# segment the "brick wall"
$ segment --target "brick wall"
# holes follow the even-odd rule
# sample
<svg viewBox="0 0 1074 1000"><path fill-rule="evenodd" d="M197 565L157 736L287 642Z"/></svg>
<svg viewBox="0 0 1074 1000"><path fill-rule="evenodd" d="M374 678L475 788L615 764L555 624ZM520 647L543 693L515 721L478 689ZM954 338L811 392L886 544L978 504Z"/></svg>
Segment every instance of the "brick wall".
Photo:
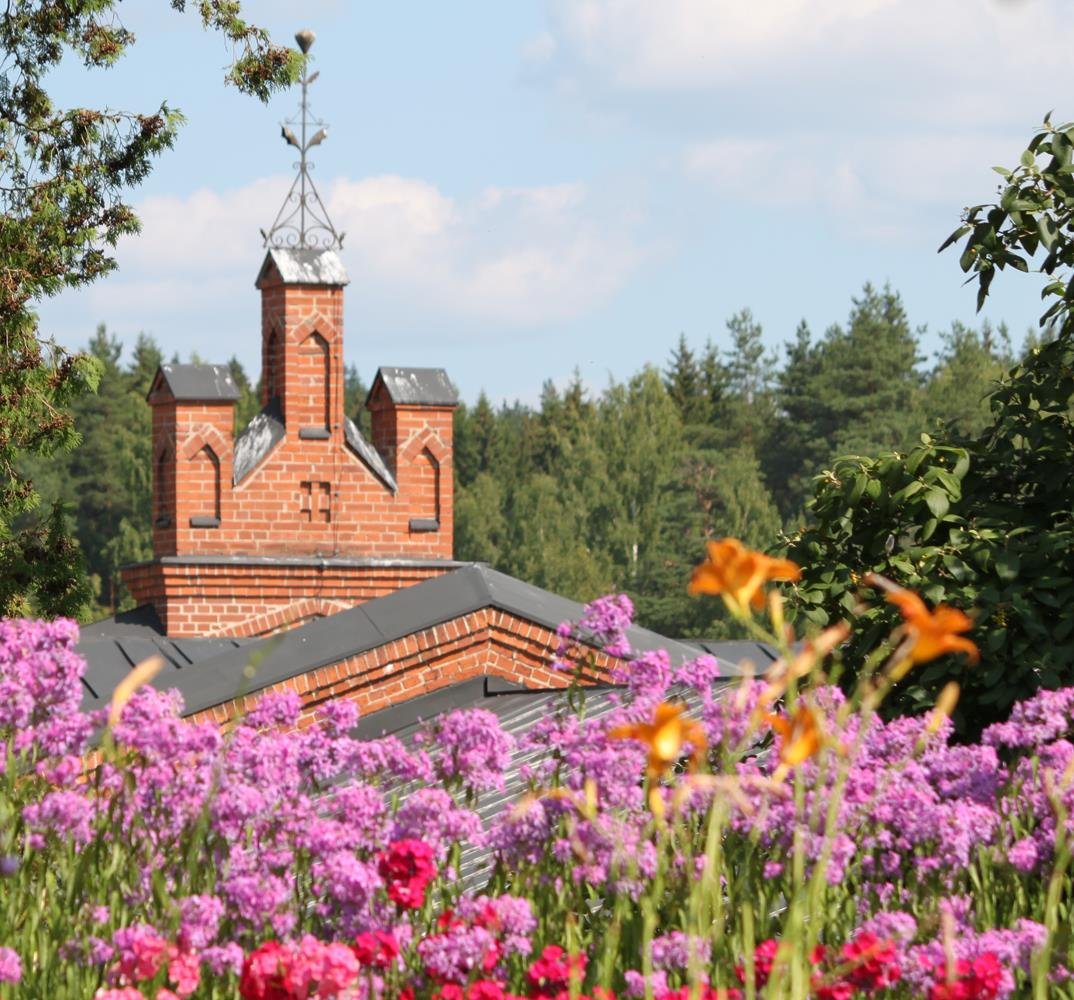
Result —
<svg viewBox="0 0 1074 1000"><path fill-rule="evenodd" d="M228 562L158 560L126 567L123 573L137 604L153 603L157 608L168 637L250 636L267 635L317 617L331 614L452 570L456 563L429 561L348 565L346 561Z"/></svg>
<svg viewBox="0 0 1074 1000"><path fill-rule="evenodd" d="M365 714L465 680L483 676L495 677L531 688L554 688L566 686L567 678L547 665L559 640L551 630L494 608L486 608L405 637L346 660L310 671L261 691L197 713L192 719L226 724L251 708L264 693L293 689L302 697L301 726L312 722L320 705L339 698L354 701ZM593 681L604 680L613 661L602 653L595 655Z"/></svg>

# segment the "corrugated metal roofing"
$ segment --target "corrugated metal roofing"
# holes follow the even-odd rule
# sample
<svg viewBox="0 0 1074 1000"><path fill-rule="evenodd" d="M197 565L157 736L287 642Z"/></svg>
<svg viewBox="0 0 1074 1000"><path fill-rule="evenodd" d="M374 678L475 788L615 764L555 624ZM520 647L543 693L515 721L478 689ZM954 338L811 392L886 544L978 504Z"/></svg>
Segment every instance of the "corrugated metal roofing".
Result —
<svg viewBox="0 0 1074 1000"><path fill-rule="evenodd" d="M491 678L479 678L373 713L361 719L353 734L358 739L373 739L390 734L409 743L423 722L449 710L479 708L495 713L504 731L519 742L533 726L558 712L568 710L565 691L531 691ZM516 749L510 765L504 773L504 789L481 793L474 808L486 826L505 809L517 802L529 790L521 768L537 763L547 756L547 748L537 747L524 751ZM585 689L585 714L587 719L600 718L616 708L622 689L608 685ZM479 883L488 873L490 858L487 848L471 846L463 851L458 876L467 884ZM697 707L698 698L694 692L674 689L672 695L692 709ZM736 673L729 669L726 677L715 684L716 691L735 681ZM404 796L411 788L404 788L399 790Z"/></svg>
<svg viewBox="0 0 1074 1000"><path fill-rule="evenodd" d="M228 367L224 365L200 364L175 364L169 363L161 365L158 371L160 377L176 399L185 401L236 400L241 395Z"/></svg>
<svg viewBox="0 0 1074 1000"><path fill-rule="evenodd" d="M422 405L453 406L458 404L458 395L444 370L440 368L382 367L378 369L367 399L372 397L378 383L382 383L394 403L406 405Z"/></svg>

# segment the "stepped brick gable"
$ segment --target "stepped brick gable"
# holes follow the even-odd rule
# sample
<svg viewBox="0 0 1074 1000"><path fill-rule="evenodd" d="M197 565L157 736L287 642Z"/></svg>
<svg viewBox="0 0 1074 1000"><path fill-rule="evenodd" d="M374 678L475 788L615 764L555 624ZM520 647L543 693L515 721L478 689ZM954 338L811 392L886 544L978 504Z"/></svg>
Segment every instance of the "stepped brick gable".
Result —
<svg viewBox="0 0 1074 1000"><path fill-rule="evenodd" d="M124 577L137 603L153 605L168 636L262 635L386 594L453 568L452 417L458 399L441 369L381 368L366 401L372 417L372 441L365 439L343 405L343 294L348 278L334 249L269 249L256 282L262 298L262 410L237 439L232 434L237 388L224 365L161 365L147 398L153 410L153 478L154 560L126 568Z"/></svg>

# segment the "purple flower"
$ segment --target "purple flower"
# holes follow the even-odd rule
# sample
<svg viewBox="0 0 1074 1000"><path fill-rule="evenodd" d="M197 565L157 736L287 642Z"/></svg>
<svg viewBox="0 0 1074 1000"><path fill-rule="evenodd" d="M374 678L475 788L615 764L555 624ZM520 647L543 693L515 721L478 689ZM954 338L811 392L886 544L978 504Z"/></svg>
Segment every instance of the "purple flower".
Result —
<svg viewBox="0 0 1074 1000"><path fill-rule="evenodd" d="M449 786L456 783L469 792L478 792L485 789L504 789L504 772L509 768L515 743L513 737L503 731L495 714L483 709L469 709L445 713L426 725L415 737L416 744L434 749L434 767L441 781Z"/></svg>
<svg viewBox="0 0 1074 1000"><path fill-rule="evenodd" d="M482 824L476 813L458 806L448 793L439 788L425 788L416 790L407 795L400 805L393 822L390 840L420 839L431 845L441 859L446 857L449 846L454 843L464 843L481 844L484 840Z"/></svg>
<svg viewBox="0 0 1074 1000"><path fill-rule="evenodd" d="M670 971L679 970L686 970L694 966L703 967L708 964L711 952L711 942L708 938L688 935L680 931L673 931L653 939L651 947L651 955L654 968Z"/></svg>
<svg viewBox="0 0 1074 1000"><path fill-rule="evenodd" d="M1007 852L1007 860L1017 870L1023 873L1030 873L1036 868L1040 860L1040 850L1033 837L1024 837L1012 845Z"/></svg>
<svg viewBox="0 0 1074 1000"><path fill-rule="evenodd" d="M1074 709L1074 687L1052 691L1042 690L1033 697L1014 706L1007 721L986 727L982 735L982 743L989 746L1032 750L1066 735L1070 731L1072 713Z"/></svg>
<svg viewBox="0 0 1074 1000"><path fill-rule="evenodd" d="M224 911L223 901L218 896L206 895L192 895L179 900L181 920L178 937L180 945L187 949L204 949L215 940Z"/></svg>
<svg viewBox="0 0 1074 1000"><path fill-rule="evenodd" d="M22 968L20 958L14 950L8 947L0 947L0 983L16 983L20 981L22 976Z"/></svg>
<svg viewBox="0 0 1074 1000"><path fill-rule="evenodd" d="M220 946L211 946L201 951L201 959L215 975L236 974L241 972L244 959L244 953L242 947L233 941Z"/></svg>
<svg viewBox="0 0 1074 1000"><path fill-rule="evenodd" d="M475 972L483 970L487 961L496 959L496 941L493 933L484 927L461 924L450 928L443 933L428 936L418 943L417 950L423 964L428 972L442 981L453 983L466 983Z"/></svg>
<svg viewBox="0 0 1074 1000"><path fill-rule="evenodd" d="M604 596L585 606L581 617L576 625L566 622L561 624L556 631L561 640L553 666L563 670L572 670L572 665L558 658L565 656L574 641L597 646L610 656L622 659L630 656L630 647L625 634L632 624L634 612L633 604L626 594Z"/></svg>

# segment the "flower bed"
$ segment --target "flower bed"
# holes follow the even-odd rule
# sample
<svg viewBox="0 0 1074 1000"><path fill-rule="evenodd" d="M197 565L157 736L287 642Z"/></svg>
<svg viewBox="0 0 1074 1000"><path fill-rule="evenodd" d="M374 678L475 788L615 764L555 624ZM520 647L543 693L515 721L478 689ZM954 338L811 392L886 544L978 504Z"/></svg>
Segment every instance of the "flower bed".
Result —
<svg viewBox="0 0 1074 1000"><path fill-rule="evenodd" d="M784 656L766 675L716 690L716 662L706 656L674 668L663 654L644 653L623 668L614 710L587 716L584 685L573 684L560 710L515 741L489 712L454 713L429 722L414 742L353 739L356 711L345 701L326 705L316 726L297 729L297 696L268 697L228 732L184 722L176 696L127 685L107 713L84 715L74 624L9 621L0 625L0 856L0 997L211 998L397 997L488 1000L504 997L797 997L970 998L1071 996L1069 841L1074 745L1069 741L1074 690L1041 692L971 746L951 743L951 691L929 716L883 721L876 712L884 696L917 663L950 649L974 655L965 620L885 584L906 620L851 698L830 683L845 628L832 629L791 650L777 595L763 595L764 580L793 578L794 566L724 544L714 548L693 587L721 594L744 628L782 647ZM591 604L582 623L561 629L560 668L581 678L593 638L622 652L629 603L620 597ZM481 796L498 787L512 754L544 750L528 773L530 792L484 824L474 809ZM485 850L492 870L485 886L465 887L456 876L462 851Z"/></svg>

